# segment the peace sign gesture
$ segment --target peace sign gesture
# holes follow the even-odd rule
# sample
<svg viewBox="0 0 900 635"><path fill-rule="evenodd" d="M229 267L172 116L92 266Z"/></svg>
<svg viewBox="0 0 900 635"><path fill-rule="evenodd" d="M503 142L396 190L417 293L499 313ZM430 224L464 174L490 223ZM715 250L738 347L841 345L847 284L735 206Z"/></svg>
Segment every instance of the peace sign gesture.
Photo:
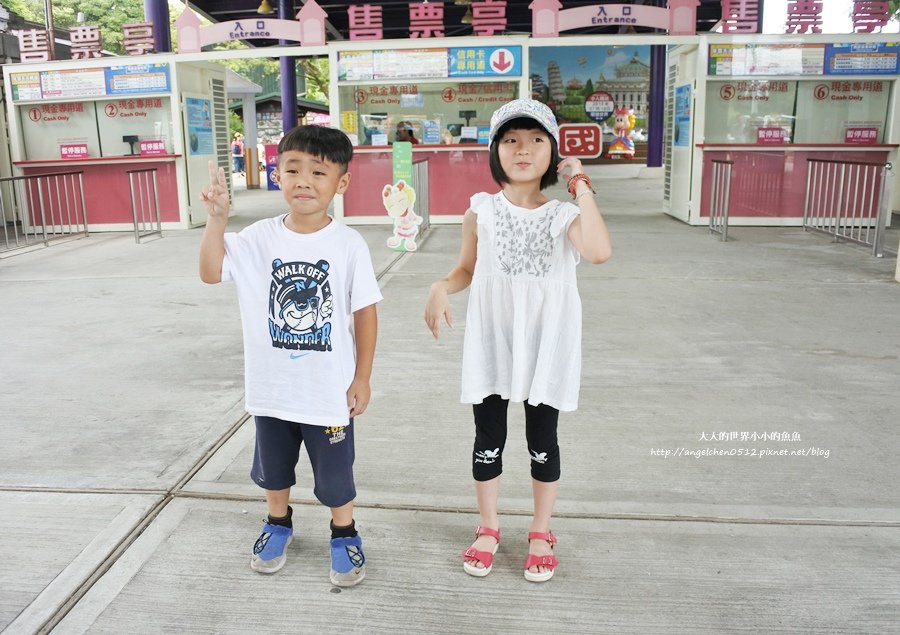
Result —
<svg viewBox="0 0 900 635"><path fill-rule="evenodd" d="M217 168L211 159L208 163L210 182L201 192L200 197L204 203L210 217L222 219L227 219L229 207L229 189L225 177L223 168Z"/></svg>

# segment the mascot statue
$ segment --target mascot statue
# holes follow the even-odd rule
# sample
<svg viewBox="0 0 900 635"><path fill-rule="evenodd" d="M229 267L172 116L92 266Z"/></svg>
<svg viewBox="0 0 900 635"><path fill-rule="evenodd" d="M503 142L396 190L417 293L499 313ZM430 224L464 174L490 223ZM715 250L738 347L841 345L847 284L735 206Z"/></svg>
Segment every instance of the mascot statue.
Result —
<svg viewBox="0 0 900 635"><path fill-rule="evenodd" d="M608 148L606 155L607 158L625 158L630 159L634 156L635 150L634 142L631 137L631 132L635 124L635 117L632 110L624 107L614 109L614 116L615 120L613 128L614 139Z"/></svg>
<svg viewBox="0 0 900 635"><path fill-rule="evenodd" d="M387 239L387 246L397 251L416 251L417 247L415 240L419 230L419 226L423 219L414 212L413 207L416 199L415 190L403 180L399 180L395 185L385 185L383 189L383 204L388 214L393 220L393 235Z"/></svg>

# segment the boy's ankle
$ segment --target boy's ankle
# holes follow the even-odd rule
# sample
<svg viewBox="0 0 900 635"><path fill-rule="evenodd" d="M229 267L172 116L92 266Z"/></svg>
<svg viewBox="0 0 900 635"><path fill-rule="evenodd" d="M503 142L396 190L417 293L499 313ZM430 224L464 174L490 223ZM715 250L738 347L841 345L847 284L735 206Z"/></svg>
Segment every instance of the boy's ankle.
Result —
<svg viewBox="0 0 900 635"><path fill-rule="evenodd" d="M282 517L276 517L269 513L267 519L267 523L272 525L283 526L292 529L292 507L288 504L287 510L287 514Z"/></svg>
<svg viewBox="0 0 900 635"><path fill-rule="evenodd" d="M336 526L333 520L330 522L331 536L332 539L341 538L351 538L356 537L358 533L355 527L355 520L351 520L350 524L345 526Z"/></svg>

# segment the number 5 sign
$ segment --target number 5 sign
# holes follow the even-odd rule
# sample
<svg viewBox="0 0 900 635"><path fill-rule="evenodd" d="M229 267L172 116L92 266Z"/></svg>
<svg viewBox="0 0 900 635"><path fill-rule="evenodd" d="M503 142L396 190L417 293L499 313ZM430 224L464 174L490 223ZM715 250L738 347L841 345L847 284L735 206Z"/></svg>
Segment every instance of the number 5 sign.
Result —
<svg viewBox="0 0 900 635"><path fill-rule="evenodd" d="M600 125L593 123L584 124L563 124L559 126L560 140L559 154L564 157L595 158L602 154L602 131Z"/></svg>

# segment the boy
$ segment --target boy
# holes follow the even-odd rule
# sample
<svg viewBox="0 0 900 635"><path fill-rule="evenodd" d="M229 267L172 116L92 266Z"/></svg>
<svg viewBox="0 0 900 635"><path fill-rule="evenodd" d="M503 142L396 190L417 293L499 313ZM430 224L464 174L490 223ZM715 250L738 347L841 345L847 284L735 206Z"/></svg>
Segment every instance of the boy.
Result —
<svg viewBox="0 0 900 635"><path fill-rule="evenodd" d="M301 443L305 443L313 470L316 498L331 509L331 582L338 586L354 586L365 577L362 543L353 520L354 417L364 413L370 397L370 380L377 330L376 303L382 299L367 247L359 233L329 218L327 208L334 196L347 190L351 175L346 171L353 152L349 139L338 130L317 126L297 126L279 142L276 178L290 212L252 224L239 233L225 233L229 203L224 171L209 164L211 183L200 193L209 213L200 248L200 278L207 283L235 280L242 319L245 359L245 409L255 417L256 443L251 478L265 490L269 516L253 549L250 568L262 573L274 573L284 566L286 549L292 539L292 508L288 505Z"/></svg>

